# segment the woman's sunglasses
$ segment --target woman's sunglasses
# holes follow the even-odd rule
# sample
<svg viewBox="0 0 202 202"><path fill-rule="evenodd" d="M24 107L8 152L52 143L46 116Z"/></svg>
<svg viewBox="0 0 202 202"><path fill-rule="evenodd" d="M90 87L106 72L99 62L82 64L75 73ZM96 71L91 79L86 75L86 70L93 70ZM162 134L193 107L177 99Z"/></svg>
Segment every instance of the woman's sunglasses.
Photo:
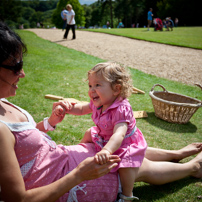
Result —
<svg viewBox="0 0 202 202"><path fill-rule="evenodd" d="M15 66L4 65L2 64L1 63L0 67L2 67L6 69L8 69L12 71L17 75L19 75L23 67L23 61L19 61L21 62L17 62Z"/></svg>

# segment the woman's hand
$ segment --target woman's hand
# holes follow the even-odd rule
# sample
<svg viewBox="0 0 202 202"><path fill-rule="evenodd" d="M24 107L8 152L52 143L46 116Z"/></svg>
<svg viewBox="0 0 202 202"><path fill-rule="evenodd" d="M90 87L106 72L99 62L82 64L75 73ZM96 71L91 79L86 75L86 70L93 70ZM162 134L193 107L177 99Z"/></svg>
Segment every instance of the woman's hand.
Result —
<svg viewBox="0 0 202 202"><path fill-rule="evenodd" d="M80 179L81 181L88 180L92 180L100 177L110 172L110 170L118 165L117 163L120 162L120 158L116 155L110 155L109 157L109 161L105 164L100 165L95 162L94 157L89 157L87 158L78 165L76 169L77 175Z"/></svg>

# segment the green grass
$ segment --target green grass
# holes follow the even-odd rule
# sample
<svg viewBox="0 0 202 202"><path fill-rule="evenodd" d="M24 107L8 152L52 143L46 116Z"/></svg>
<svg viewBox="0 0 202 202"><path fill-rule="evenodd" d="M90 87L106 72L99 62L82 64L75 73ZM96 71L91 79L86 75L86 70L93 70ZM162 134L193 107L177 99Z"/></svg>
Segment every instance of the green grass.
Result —
<svg viewBox="0 0 202 202"><path fill-rule="evenodd" d="M62 46L42 39L38 37L33 33L26 31L20 31L19 33L24 40L28 47L28 54L24 58L24 70L26 74L25 78L20 80L17 92L17 96L8 99L28 111L33 115L36 122L40 121L45 117L49 116L52 108L53 100L44 99L45 94L51 94L66 97L72 97L81 100L88 101L88 86L86 80L87 71L99 62L102 62L103 60ZM133 94L129 99L134 111L145 110L148 114L148 118L142 119L137 119L137 125L142 131L146 139L149 146L170 149L177 149L183 147L192 142L202 142L202 108L199 108L188 124L182 125L169 123L155 117L153 107L149 96L149 92L154 84L159 83L163 85L167 90L185 95L202 100L202 92L197 86L191 86L150 75L134 69L130 69L134 82L134 86L144 91L146 94ZM174 183L170 183L162 186L154 186L143 183L135 183L134 194L142 200L139 201L164 201L168 202L185 201L197 201L197 196L201 195L202 183L201 179L187 178ZM49 133L57 143L62 143L66 145L74 144L78 144L86 129L93 125L91 115L79 116L67 115L62 123L58 124L57 130ZM188 158L182 162L192 159ZM156 91L161 88L155 88Z"/></svg>
<svg viewBox="0 0 202 202"><path fill-rule="evenodd" d="M202 49L202 27L176 27L178 28L173 28L173 31L155 31L152 27L149 32L148 30L147 32L147 28L125 28L119 29L115 28L111 29L87 29L87 31L100 32L115 35L127 37L136 39L143 40L160 43L172 45L176 46L189 47L189 48Z"/></svg>

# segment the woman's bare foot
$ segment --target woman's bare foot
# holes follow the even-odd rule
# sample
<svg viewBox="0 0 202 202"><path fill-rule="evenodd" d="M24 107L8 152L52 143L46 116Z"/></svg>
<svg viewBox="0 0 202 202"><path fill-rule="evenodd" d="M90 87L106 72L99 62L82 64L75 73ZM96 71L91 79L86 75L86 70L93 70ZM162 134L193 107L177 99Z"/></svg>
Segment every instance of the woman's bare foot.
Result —
<svg viewBox="0 0 202 202"><path fill-rule="evenodd" d="M202 143L193 143L179 150L175 151L176 152L176 156L174 157L173 162L178 162L183 159L190 156L194 155L202 151Z"/></svg>
<svg viewBox="0 0 202 202"><path fill-rule="evenodd" d="M194 170L192 175L191 176L198 178L202 178L202 152L200 152L195 158L190 161L190 163L194 163Z"/></svg>

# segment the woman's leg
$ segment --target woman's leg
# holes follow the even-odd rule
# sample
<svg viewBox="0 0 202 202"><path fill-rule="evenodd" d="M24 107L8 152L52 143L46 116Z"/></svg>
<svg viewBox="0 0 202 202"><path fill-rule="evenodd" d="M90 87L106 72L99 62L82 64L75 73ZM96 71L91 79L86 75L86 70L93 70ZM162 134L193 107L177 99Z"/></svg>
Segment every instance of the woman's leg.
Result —
<svg viewBox="0 0 202 202"><path fill-rule="evenodd" d="M158 161L151 161L145 158L143 162L141 167L139 169L138 174L136 180L136 182L141 181L149 183L158 185L167 183L182 179L186 177L191 176L198 178L202 178L202 152L200 152L195 158L188 162L183 164L177 163Z"/></svg>
<svg viewBox="0 0 202 202"><path fill-rule="evenodd" d="M66 39L67 39L67 38L69 31L70 27L67 23L66 28L66 30L63 38Z"/></svg>
<svg viewBox="0 0 202 202"><path fill-rule="evenodd" d="M72 32L73 34L72 39L76 39L75 29L75 25L72 25Z"/></svg>
<svg viewBox="0 0 202 202"><path fill-rule="evenodd" d="M169 161L178 162L183 159L190 156L194 155L202 151L202 143L193 143L179 150L170 150L160 149L149 147L147 148L145 156L148 159L152 161Z"/></svg>

